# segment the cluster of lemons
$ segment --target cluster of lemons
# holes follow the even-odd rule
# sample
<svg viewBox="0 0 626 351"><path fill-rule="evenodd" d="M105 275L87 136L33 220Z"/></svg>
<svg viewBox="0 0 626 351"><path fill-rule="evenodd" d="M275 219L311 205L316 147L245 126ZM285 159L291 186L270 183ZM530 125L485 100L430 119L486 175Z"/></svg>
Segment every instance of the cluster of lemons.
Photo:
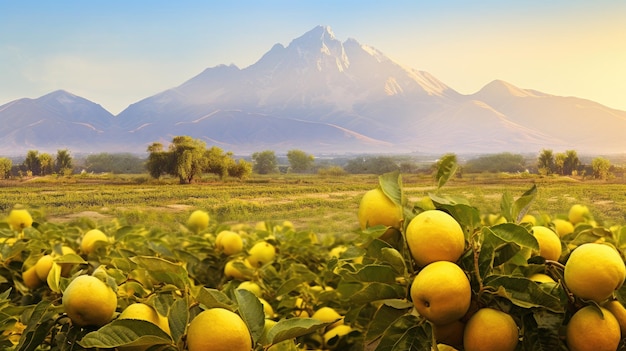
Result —
<svg viewBox="0 0 626 351"><path fill-rule="evenodd" d="M462 228L456 220L446 212L432 208L427 209L413 217L404 229L404 239L417 269L410 286L410 296L414 306L414 312L431 323L435 339L440 343L440 349L453 350L457 348L469 351L478 350L516 350L520 341L520 329L515 318L506 311L490 306L477 306L470 282L471 272L464 270L457 264L462 255L470 249ZM613 246L600 239L596 242L565 246L561 238L574 232L577 225L595 225L587 207L576 203L570 208L567 219L561 218L549 220L550 226L538 225L534 216L526 215L522 220L537 241L540 250L533 252L527 248L523 252L526 259L537 255L548 261L564 262L564 276L559 283L545 273L533 273L529 278L539 284L562 285L572 299L575 311L566 322L565 342L570 350L616 350L622 337L626 335L626 308L614 298L614 292L622 286L626 277L626 268L621 253ZM358 213L361 229L381 225L390 227L380 238L387 239L391 230L402 231L403 207L391 200L379 186L367 192L362 198ZM501 216L483 216L483 225L495 225L507 222ZM568 248L568 253L564 255L563 248Z"/></svg>

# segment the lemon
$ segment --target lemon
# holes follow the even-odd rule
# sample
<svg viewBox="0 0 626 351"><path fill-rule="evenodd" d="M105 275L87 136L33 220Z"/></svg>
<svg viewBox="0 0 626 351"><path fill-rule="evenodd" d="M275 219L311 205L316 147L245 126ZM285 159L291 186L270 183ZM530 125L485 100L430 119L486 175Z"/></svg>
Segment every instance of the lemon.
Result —
<svg viewBox="0 0 626 351"><path fill-rule="evenodd" d="M413 303L418 313L434 324L439 325L447 324L458 320L466 314L470 306L471 298L471 290L470 283L464 271L454 263L446 261L438 261L430 264L423 268L417 275L413 281L411 286L410 293Z"/></svg>
<svg viewBox="0 0 626 351"><path fill-rule="evenodd" d="M247 260L239 259L234 259L236 260L231 260L226 263L224 268L224 272L225 276L232 278L243 280L250 279L252 275L252 268L253 268ZM246 268L241 269L235 265L236 261L242 263Z"/></svg>
<svg viewBox="0 0 626 351"><path fill-rule="evenodd" d="M262 296L262 291L260 287L257 283L249 281L244 281L237 286L237 289L241 289L249 291L255 295L255 296L260 297Z"/></svg>
<svg viewBox="0 0 626 351"><path fill-rule="evenodd" d="M590 214L588 207L584 205L579 204L575 204L570 207L568 214L568 219L571 223L575 225L582 222L586 221Z"/></svg>
<svg viewBox="0 0 626 351"><path fill-rule="evenodd" d="M533 225L533 226L536 225L537 221L535 216L529 214L525 214L520 221L520 223L529 223Z"/></svg>
<svg viewBox="0 0 626 351"><path fill-rule="evenodd" d="M275 313L274 312L273 308L270 303L266 300L262 298L259 297L258 299L261 303L263 308L264 314L266 318L273 318Z"/></svg>
<svg viewBox="0 0 626 351"><path fill-rule="evenodd" d="M555 283L555 280L551 277L546 274L542 273L535 273L530 276L529 279L538 283Z"/></svg>
<svg viewBox="0 0 626 351"><path fill-rule="evenodd" d="M241 252L243 248L243 241L240 235L232 231L223 231L218 234L216 239L216 243L217 249L227 255L232 255Z"/></svg>
<svg viewBox="0 0 626 351"><path fill-rule="evenodd" d="M53 264L53 257L50 255L45 255L40 258L39 259L35 265L35 269L38 277L41 281L47 281L47 278L49 273L52 268Z"/></svg>
<svg viewBox="0 0 626 351"><path fill-rule="evenodd" d="M109 323L112 319L117 306L117 295L108 285L96 277L88 275L81 275L72 280L63 292L62 303L65 311L74 324L81 327L88 326L94 326L99 327Z"/></svg>
<svg viewBox="0 0 626 351"><path fill-rule="evenodd" d="M554 219L552 222L553 226L554 225L556 233L561 237L574 232L574 227L572 223L567 220L561 219Z"/></svg>
<svg viewBox="0 0 626 351"><path fill-rule="evenodd" d="M432 262L439 261L445 261L456 262L464 252L465 244L465 239L463 231L461 227L453 217L445 212L438 210L429 210L420 213L411 220L406 230L406 239L412 256L418 265L422 267Z"/></svg>
<svg viewBox="0 0 626 351"><path fill-rule="evenodd" d="M566 340L569 350L574 351L612 351L617 350L621 337L620 326L614 315L607 309L600 307L600 310L593 306L589 305L582 308L575 313L571 318L566 328Z"/></svg>
<svg viewBox="0 0 626 351"><path fill-rule="evenodd" d="M379 187L366 192L361 199L357 215L361 229L365 229L373 226L382 225L399 229L402 218L402 207L396 204L395 204Z"/></svg>
<svg viewBox="0 0 626 351"><path fill-rule="evenodd" d="M36 270L36 266L35 265L23 271L22 276L23 282L26 287L30 289L35 289L40 286L42 285L43 281L39 278Z"/></svg>
<svg viewBox="0 0 626 351"><path fill-rule="evenodd" d="M343 317L334 309L330 307L324 306L315 311L311 317L312 318L319 320L325 323L335 322L327 327L331 329L340 325L343 324Z"/></svg>
<svg viewBox="0 0 626 351"><path fill-rule="evenodd" d="M245 323L240 316L233 312L222 308L212 308L199 313L191 322L188 327L187 334L188 351L249 351L253 348L250 333Z"/></svg>
<svg viewBox="0 0 626 351"><path fill-rule="evenodd" d="M96 242L109 242L108 236L101 231L97 229L91 229L84 234L82 238L80 247L82 252L87 255L93 252L96 246Z"/></svg>
<svg viewBox="0 0 626 351"><path fill-rule="evenodd" d="M622 337L626 336L626 309L620 301L614 300L610 300L605 302L602 306L608 310L614 315L618 322L620 329Z"/></svg>
<svg viewBox="0 0 626 351"><path fill-rule="evenodd" d="M565 284L574 295L583 299L593 300L599 303L611 296L615 290L621 287L626 277L626 267L618 251L609 245L597 243L585 243L574 249L570 255L565 265L564 274L564 280Z"/></svg>
<svg viewBox="0 0 626 351"><path fill-rule="evenodd" d="M465 327L463 341L465 351L485 351L489 350L508 351L514 351L519 341L519 334L517 326L513 318L508 314L504 312L490 308L481 308L473 315L469 319Z"/></svg>
<svg viewBox="0 0 626 351"><path fill-rule="evenodd" d="M25 209L20 206L16 206L15 208L11 210L6 220L12 230L20 232L26 228L31 227L33 223L33 219L30 213Z"/></svg>
<svg viewBox="0 0 626 351"><path fill-rule="evenodd" d="M170 334L170 330L169 323L167 317L163 316L156 311L156 309L151 306L144 303L133 303L128 306L123 310L118 318L121 319L135 319L144 320L153 323L159 327L168 334Z"/></svg>
<svg viewBox="0 0 626 351"><path fill-rule="evenodd" d="M532 232L539 244L539 255L547 260L557 261L560 257L562 252L561 242L559 237L557 233L548 228L544 226L532 226Z"/></svg>
<svg viewBox="0 0 626 351"><path fill-rule="evenodd" d="M246 260L249 262L252 267L260 267L274 260L276 254L276 250L274 246L265 241L262 241L255 244L249 251L249 255Z"/></svg>
<svg viewBox="0 0 626 351"><path fill-rule="evenodd" d="M329 330L325 332L323 336L324 342L327 346L332 339L336 337L340 337L344 336L348 334L352 331L351 327L347 325L340 325L336 327Z"/></svg>
<svg viewBox="0 0 626 351"><path fill-rule="evenodd" d="M210 217L208 213L202 210L195 210L189 215L187 222L187 227L196 233L206 229L209 225Z"/></svg>

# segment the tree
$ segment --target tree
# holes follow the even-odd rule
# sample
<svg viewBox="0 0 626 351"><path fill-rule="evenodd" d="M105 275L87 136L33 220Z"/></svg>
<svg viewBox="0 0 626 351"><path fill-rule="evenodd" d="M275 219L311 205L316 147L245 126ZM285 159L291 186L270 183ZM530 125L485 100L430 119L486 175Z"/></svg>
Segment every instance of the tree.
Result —
<svg viewBox="0 0 626 351"><path fill-rule="evenodd" d="M261 174L266 174L273 173L277 172L278 168L278 161L275 154L273 150L267 150L260 152L256 152L252 154L252 159L254 163L253 169L256 173Z"/></svg>
<svg viewBox="0 0 626 351"><path fill-rule="evenodd" d="M565 154L565 157L563 161L563 173L566 175L572 175L574 171L578 169L580 165L580 161L575 150L567 150Z"/></svg>
<svg viewBox="0 0 626 351"><path fill-rule="evenodd" d="M482 156L468 161L464 168L468 173L489 172L495 173L498 172L521 172L526 169L525 162L523 155L517 154L504 153Z"/></svg>
<svg viewBox="0 0 626 351"><path fill-rule="evenodd" d="M101 173L102 172L110 172L118 174L136 174L144 172L144 160L139 157L129 153L109 154L111 153L100 153L98 154L93 154L86 157L85 162L85 166L88 171Z"/></svg>
<svg viewBox="0 0 626 351"><path fill-rule="evenodd" d="M232 153L225 153L220 147L212 146L211 148L205 151L205 157L207 163L205 171L216 175L222 180L228 173L228 169L230 165L235 162L231 157Z"/></svg>
<svg viewBox="0 0 626 351"><path fill-rule="evenodd" d="M177 136L174 137L170 146L170 151L172 155L174 163L174 175L178 176L181 183L192 183L194 177L202 174L207 164L205 155L206 145L203 141L189 137L191 136Z"/></svg>
<svg viewBox="0 0 626 351"><path fill-rule="evenodd" d="M67 148L62 150L57 150L57 155L55 161L55 172L59 174L70 174L73 169L73 161L71 156Z"/></svg>
<svg viewBox="0 0 626 351"><path fill-rule="evenodd" d="M555 173L562 175L564 175L564 167L566 155L563 153L557 153L555 156Z"/></svg>
<svg viewBox="0 0 626 351"><path fill-rule="evenodd" d="M147 150L149 153L148 159L145 166L149 173L151 177L158 179L165 174L173 174L173 169L170 155L171 154L163 150L163 144L156 142L148 146Z"/></svg>
<svg viewBox="0 0 626 351"><path fill-rule="evenodd" d="M44 176L45 175L52 174L54 171L54 161L51 155L47 153L43 153L38 156L40 165L40 175Z"/></svg>
<svg viewBox="0 0 626 351"><path fill-rule="evenodd" d="M228 175L240 179L244 179L250 176L252 172L252 164L242 159L241 159L236 163L233 161L228 168Z"/></svg>
<svg viewBox="0 0 626 351"><path fill-rule="evenodd" d="M2 157L1 159L0 157L0 179L4 179L9 178L11 172L12 166L12 161L11 159Z"/></svg>
<svg viewBox="0 0 626 351"><path fill-rule="evenodd" d="M554 155L552 150L547 149L543 149L538 158L537 166L540 173L547 175L553 174L556 171Z"/></svg>
<svg viewBox="0 0 626 351"><path fill-rule="evenodd" d="M23 164L26 169L26 171L30 172L33 175L40 175L41 171L41 163L39 158L39 154L37 150L29 150Z"/></svg>
<svg viewBox="0 0 626 351"><path fill-rule="evenodd" d="M314 156L306 153L303 151L295 149L287 151L287 156L290 166L292 172L299 173L303 173L309 170L312 166L314 162Z"/></svg>
<svg viewBox="0 0 626 351"><path fill-rule="evenodd" d="M610 161L608 159L601 157L597 157L592 160L592 166L594 178L599 179L607 179L610 173L609 171L611 167Z"/></svg>
<svg viewBox="0 0 626 351"><path fill-rule="evenodd" d="M354 159L348 161L344 168L346 171L352 174L381 174L394 171L399 170L397 163L392 157L384 156L379 156L377 157L371 157L363 158L361 157Z"/></svg>

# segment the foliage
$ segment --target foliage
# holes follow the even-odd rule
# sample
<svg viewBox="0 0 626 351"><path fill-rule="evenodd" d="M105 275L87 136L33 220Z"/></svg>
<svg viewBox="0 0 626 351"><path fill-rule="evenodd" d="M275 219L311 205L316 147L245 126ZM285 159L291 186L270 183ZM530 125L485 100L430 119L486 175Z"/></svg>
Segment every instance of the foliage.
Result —
<svg viewBox="0 0 626 351"><path fill-rule="evenodd" d="M57 150L57 155L55 159L55 171L58 174L71 174L73 167L73 160L70 153L67 149Z"/></svg>
<svg viewBox="0 0 626 351"><path fill-rule="evenodd" d="M32 175L40 175L41 171L41 162L39 158L39 152L36 150L29 150L23 163L23 165L26 171L32 173Z"/></svg>
<svg viewBox="0 0 626 351"><path fill-rule="evenodd" d="M467 161L464 167L464 171L471 173L490 172L494 173L501 172L523 172L526 168L524 156L520 154L514 154L506 152L497 154L483 156Z"/></svg>
<svg viewBox="0 0 626 351"><path fill-rule="evenodd" d="M287 156L290 166L290 171L297 173L302 173L306 172L312 168L315 159L313 155L308 154L301 150L293 149L287 152Z"/></svg>
<svg viewBox="0 0 626 351"><path fill-rule="evenodd" d="M556 172L556 168L554 156L553 151L549 149L543 149L538 158L537 163L537 167L540 173L543 174L548 175L552 174Z"/></svg>
<svg viewBox="0 0 626 351"><path fill-rule="evenodd" d="M4 317L0 330L0 345L7 350L80 350L88 348L148 347L152 350L185 350L188 323L203 309L221 307L238 313L250 330L255 350L279 349L294 350L302 349L424 351L433 349L437 340L431 323L415 313L409 292L412 280L420 272L408 251L403 234L412 217L432 206L452 215L465 231L466 250L457 263L466 273L472 288L472 312L481 307L496 308L513 316L520 330L520 350L567 350L561 335L574 311L589 303L571 295L563 282L563 266L572 248L583 243L601 240L621 250L626 249L626 228L623 224L605 227L584 223L562 239L564 251L558 261L547 261L538 256L527 258L526 253L540 248L527 223L520 222L537 201L539 192L534 185L514 197L506 191L496 205L505 222L494 224L484 223L485 214L464 197L446 195L442 186L449 183L456 167L454 156L441 161L432 187L437 193L418 193L429 200L411 203L407 183L398 172L384 174L361 190L380 186L391 200L404 206L404 225L393 237L380 240L388 228L382 226L359 230L355 219L352 229L325 235L298 229L290 222L262 222L252 225L211 220L209 228L197 233L187 230L182 219L173 226L132 222L125 218L113 218L99 222L83 219L61 224L50 222L35 211L35 224L21 233L13 232L6 224L0 223L0 309ZM62 292L74 277L93 273L117 289L119 313L132 302L145 302L169 319L170 334L145 321L116 319L101 328L81 328L73 325L59 304ZM77 253L57 256L45 282L37 288L26 288L21 273L45 254L59 253L61 245L71 246ZM278 253L274 261L259 267L248 268L242 263L251 247L259 241L275 246ZM343 318L341 322L349 327L347 334L324 340L324 334L336 321L325 322L309 317L322 307L334 308ZM237 232L243 238L244 250L228 257L216 249L217 234L226 229ZM109 236L111 242L102 242L90 255L80 252L82 234L96 226ZM235 279L226 275L223 269L233 259L245 278ZM250 280L261 288L261 297L237 288L243 280ZM539 271L555 278L556 284L544 285L528 278ZM273 196L282 197L294 188L282 186L271 190ZM538 224L549 226L555 215L537 217ZM63 275L60 264L72 264L68 275ZM617 299L624 301L626 288L616 291ZM268 331L263 330L269 319L274 321ZM229 187L229 197L237 189ZM264 302L272 308L264 311Z"/></svg>
<svg viewBox="0 0 626 351"><path fill-rule="evenodd" d="M355 174L374 174L378 175L399 170L399 167L396 161L393 157L385 156L377 156L375 157L358 157L348 161L344 168L348 173Z"/></svg>
<svg viewBox="0 0 626 351"><path fill-rule="evenodd" d="M128 153L120 153L116 154L108 153L101 153L89 155L85 158L85 167L86 171L98 173L110 172L118 174L139 174L145 172L144 161L141 157Z"/></svg>
<svg viewBox="0 0 626 351"><path fill-rule="evenodd" d="M0 179L4 179L9 178L13 164L12 160L8 158L0 157Z"/></svg>
<svg viewBox="0 0 626 351"><path fill-rule="evenodd" d="M611 167L610 161L608 159L601 157L597 157L592 160L592 166L593 174L594 178L599 179L607 179L609 175L609 171Z"/></svg>
<svg viewBox="0 0 626 351"><path fill-rule="evenodd" d="M555 157L555 165L557 172L562 175L572 175L576 171L577 171L581 164L576 151L574 150L566 150L566 153L557 153Z"/></svg>
<svg viewBox="0 0 626 351"><path fill-rule="evenodd" d="M267 174L276 173L278 170L278 161L274 151L270 150L264 150L266 151L256 152L252 154L253 166L253 171L259 174Z"/></svg>

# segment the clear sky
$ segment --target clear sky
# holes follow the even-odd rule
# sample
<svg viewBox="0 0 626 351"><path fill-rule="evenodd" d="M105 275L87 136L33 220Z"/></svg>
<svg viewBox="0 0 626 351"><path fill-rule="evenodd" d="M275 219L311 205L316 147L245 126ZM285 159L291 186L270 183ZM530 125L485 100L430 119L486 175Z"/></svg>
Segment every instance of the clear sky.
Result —
<svg viewBox="0 0 626 351"><path fill-rule="evenodd" d="M429 72L446 84L464 94L474 93L492 80L500 79L522 88L534 89L551 94L586 98L617 109L626 110L626 0L475 0L391 1L357 0L247 0L212 1L126 0L64 1L0 0L0 105L22 97L34 98L62 88L97 103L116 115L130 104L180 84L209 67L231 63L244 68L254 63L276 43L286 44L318 25L329 25L338 39L356 38L360 43L371 45L405 66Z"/></svg>

